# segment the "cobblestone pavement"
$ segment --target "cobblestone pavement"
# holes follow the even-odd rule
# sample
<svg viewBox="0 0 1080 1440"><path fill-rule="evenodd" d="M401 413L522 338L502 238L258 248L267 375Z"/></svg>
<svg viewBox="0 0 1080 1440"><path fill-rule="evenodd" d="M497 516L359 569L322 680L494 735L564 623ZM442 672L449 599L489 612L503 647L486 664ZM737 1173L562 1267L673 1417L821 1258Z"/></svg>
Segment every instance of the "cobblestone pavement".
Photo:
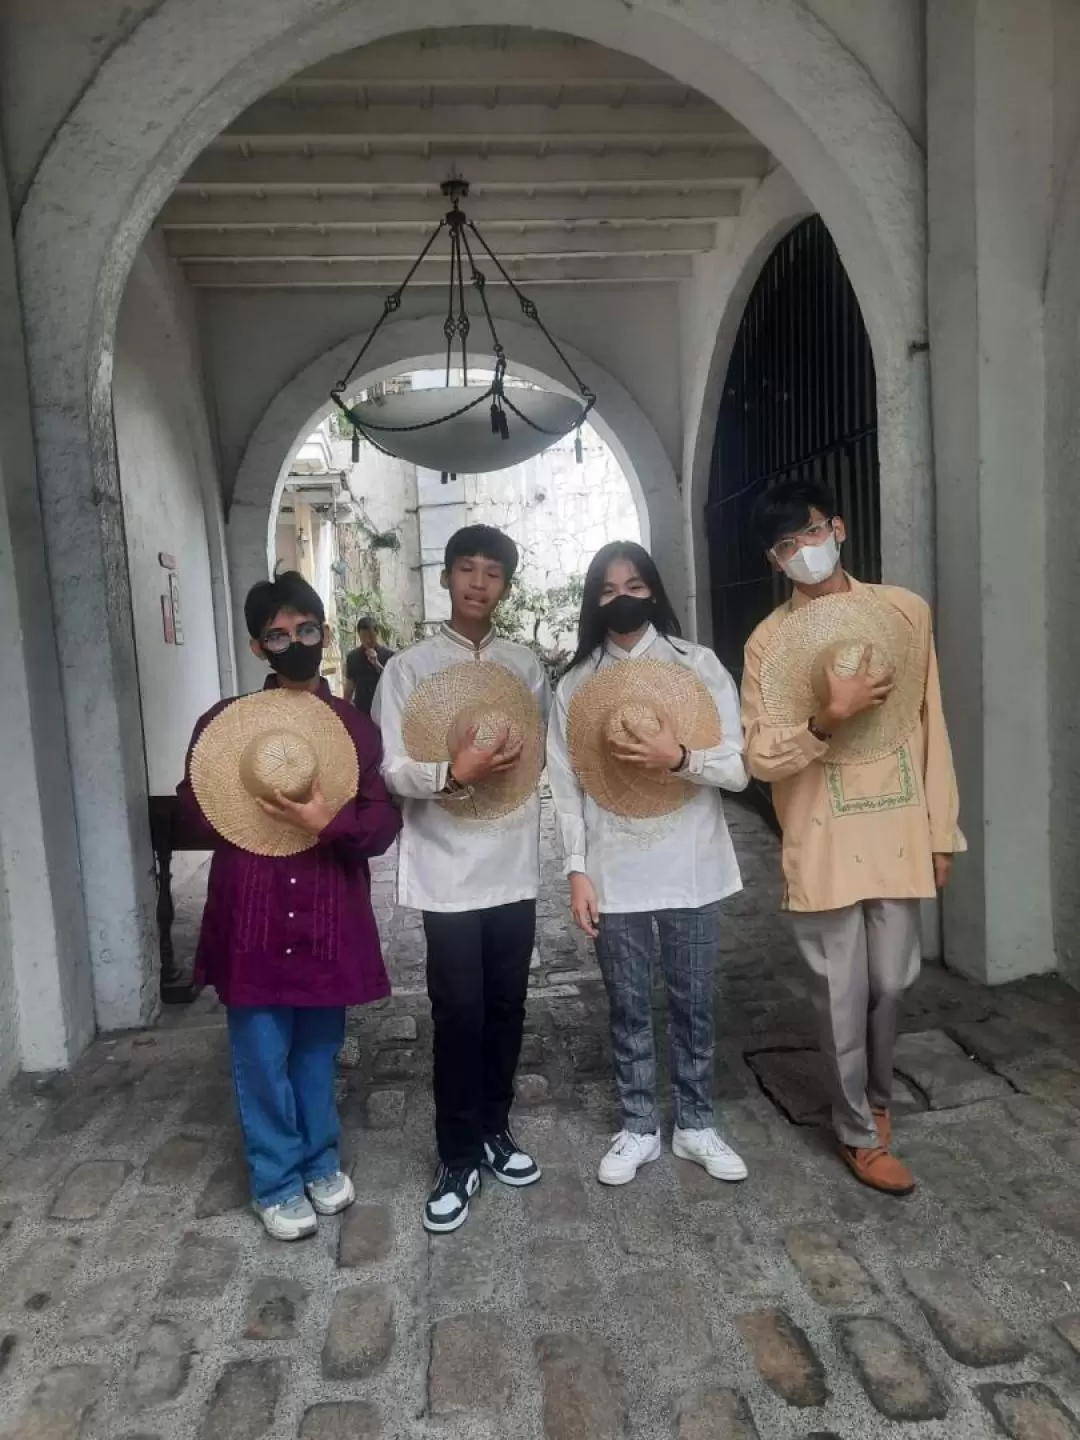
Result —
<svg viewBox="0 0 1080 1440"><path fill-rule="evenodd" d="M624 1190L601 1189L594 1169L615 1122L603 994L589 949L569 928L549 840L517 1126L546 1168L542 1184L519 1194L488 1183L459 1234L429 1239L418 1220L433 1161L419 916L392 913L390 863L379 864L374 887L397 988L394 1001L352 1015L339 1089L359 1204L302 1246L274 1245L249 1214L234 1130L222 1017L209 995L154 1030L100 1041L69 1076L17 1084L0 1115L0 1428L21 1440L248 1440L493 1439L574 1440L785 1440L789 1437L1080 1440L1080 997L1048 979L990 991L929 967L908 1000L899 1052L899 1147L922 1181L909 1201L886 1200L856 1186L828 1148L808 994L777 907L775 841L749 810L731 811L748 890L729 905L717 999L719 1038L716 1086L721 1127L749 1161L749 1182L729 1188L667 1154ZM198 914L193 892L180 910L187 922Z"/></svg>

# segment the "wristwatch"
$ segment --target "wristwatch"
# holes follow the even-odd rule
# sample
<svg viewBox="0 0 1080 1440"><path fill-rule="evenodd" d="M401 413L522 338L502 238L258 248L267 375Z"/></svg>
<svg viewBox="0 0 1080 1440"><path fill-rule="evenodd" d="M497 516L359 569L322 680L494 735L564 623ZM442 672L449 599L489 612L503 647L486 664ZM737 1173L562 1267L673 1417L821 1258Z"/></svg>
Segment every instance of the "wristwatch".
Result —
<svg viewBox="0 0 1080 1440"><path fill-rule="evenodd" d="M685 745L680 744L681 755L680 759L676 765L672 767L670 773L676 774L680 774L687 768L689 761L690 753Z"/></svg>
<svg viewBox="0 0 1080 1440"><path fill-rule="evenodd" d="M808 729L812 736L823 743L829 743L832 737L830 733L823 732L816 727L812 716L808 722Z"/></svg>

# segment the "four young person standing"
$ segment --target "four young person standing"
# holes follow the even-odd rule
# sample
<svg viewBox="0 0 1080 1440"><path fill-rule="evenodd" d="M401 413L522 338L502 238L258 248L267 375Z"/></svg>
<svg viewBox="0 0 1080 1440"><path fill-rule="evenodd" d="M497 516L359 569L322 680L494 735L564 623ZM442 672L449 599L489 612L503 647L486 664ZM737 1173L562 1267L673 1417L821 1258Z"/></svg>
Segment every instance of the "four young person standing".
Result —
<svg viewBox="0 0 1080 1440"><path fill-rule="evenodd" d="M751 776L770 783L784 838L785 905L812 978L842 1157L862 1183L898 1195L914 1188L912 1174L890 1153L892 1062L899 998L919 973L919 906L946 883L954 852L965 849L927 604L906 590L857 583L838 563L845 526L822 485L777 484L759 502L754 524L771 563L793 581L794 595L755 630L746 647L742 697L712 651L685 641L655 563L640 545L618 542L599 551L586 574L577 650L558 686L549 728L549 682L531 649L496 636L492 620L517 571L518 549L502 531L473 525L450 538L442 577L452 614L438 633L395 656L379 653L372 712L383 738L354 707L332 700L317 672L326 632L319 598L295 575L255 588L247 606L253 649L277 671L272 683L331 704L335 711L260 712L262 731L239 733L240 708L220 707L198 723L181 800L216 848L198 966L228 1005L237 1093L257 1212L276 1238L297 1239L354 1198L339 1165L332 1076L347 1005L387 992L367 891L366 856L384 851L400 825L398 903L423 912L432 1025L438 1173L422 1215L428 1231L453 1231L466 1220L484 1169L507 1186L530 1186L542 1172L509 1129L539 891L540 777L544 748L575 923L594 940L607 992L622 1127L598 1166L601 1183L621 1186L661 1154L652 1009L652 960L658 948L667 995L675 1154L723 1181L742 1181L748 1169L717 1131L713 1106L713 974L720 947L721 902L742 888L720 792L744 790ZM227 752L225 777L245 823L222 811L219 781L197 783L208 764L206 735ZM368 938L359 949L346 939L353 900ZM302 717L311 735L296 742L293 722ZM307 779L284 785L289 767Z"/></svg>

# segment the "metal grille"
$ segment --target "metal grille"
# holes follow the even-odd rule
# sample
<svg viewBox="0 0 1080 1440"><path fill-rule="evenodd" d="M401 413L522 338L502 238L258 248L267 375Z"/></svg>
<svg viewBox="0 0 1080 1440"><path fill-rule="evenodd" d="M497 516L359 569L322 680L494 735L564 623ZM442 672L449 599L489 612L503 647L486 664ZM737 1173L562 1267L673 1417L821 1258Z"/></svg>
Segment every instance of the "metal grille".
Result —
<svg viewBox="0 0 1080 1440"><path fill-rule="evenodd" d="M830 485L848 530L843 563L859 580L880 581L880 516L875 373L871 347L855 296L830 235L820 218L814 216L789 233L772 253L748 301L729 366L715 430L706 516L709 549L714 647L721 660L737 676L741 673L743 644L753 629L788 593L788 582L771 570L750 529L749 518L759 495L773 483L791 478L818 478Z"/></svg>

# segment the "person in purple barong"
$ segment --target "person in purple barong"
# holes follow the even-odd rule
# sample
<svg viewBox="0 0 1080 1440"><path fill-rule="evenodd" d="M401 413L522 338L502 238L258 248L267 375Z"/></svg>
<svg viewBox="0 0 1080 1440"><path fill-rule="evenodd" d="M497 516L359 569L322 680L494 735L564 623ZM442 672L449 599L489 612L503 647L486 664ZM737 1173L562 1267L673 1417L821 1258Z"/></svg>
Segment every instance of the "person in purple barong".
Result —
<svg viewBox="0 0 1080 1440"><path fill-rule="evenodd" d="M293 1241L316 1233L319 1215L336 1215L356 1199L352 1180L342 1171L335 1085L337 1057L345 1038L346 1007L382 999L391 992L371 903L368 860L390 848L400 830L400 815L380 775L381 741L377 727L361 710L333 696L319 669L330 636L320 596L297 572L287 572L254 586L244 601L252 651L272 668L263 692L216 705L196 723L179 794L184 825L194 827L214 854L195 965L195 982L213 986L227 1011L233 1081L255 1212L273 1238Z"/></svg>

